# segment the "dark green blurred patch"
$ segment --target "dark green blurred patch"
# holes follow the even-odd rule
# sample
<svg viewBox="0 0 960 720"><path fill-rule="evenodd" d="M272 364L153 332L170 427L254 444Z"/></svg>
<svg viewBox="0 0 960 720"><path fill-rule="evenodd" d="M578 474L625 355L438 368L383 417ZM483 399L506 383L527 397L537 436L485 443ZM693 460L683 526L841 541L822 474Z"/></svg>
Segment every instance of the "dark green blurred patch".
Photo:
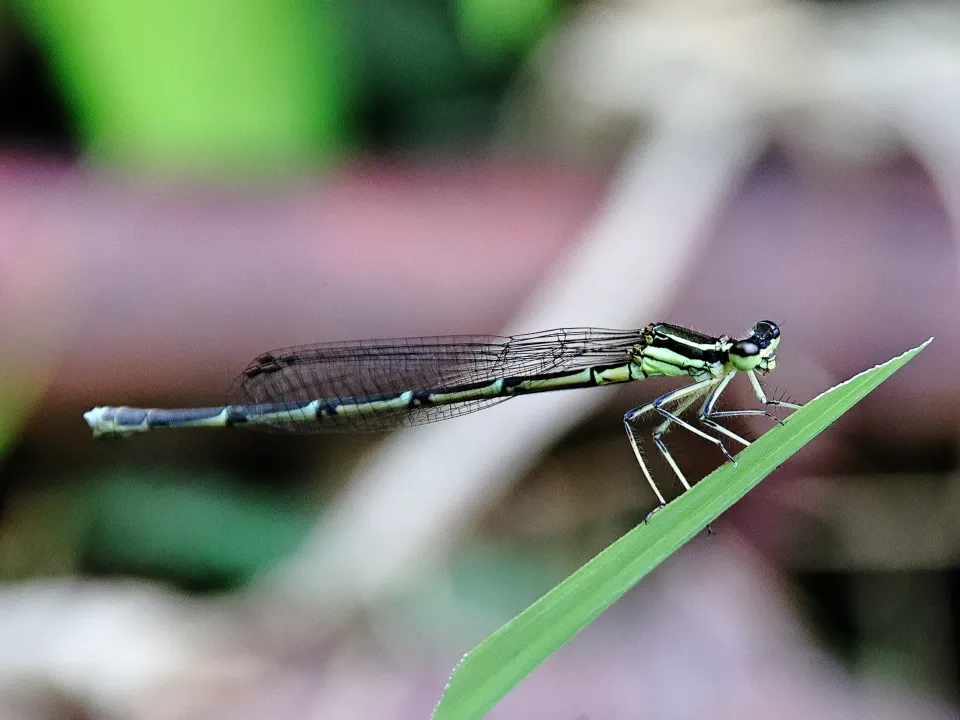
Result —
<svg viewBox="0 0 960 720"><path fill-rule="evenodd" d="M957 676L956 638L944 628L952 628L957 603L956 580L958 573L955 569L848 570L803 573L795 580L802 593L805 611L822 641L860 676L933 692L945 697L956 698Z"/></svg>
<svg viewBox="0 0 960 720"><path fill-rule="evenodd" d="M8 503L3 535L0 539L0 568L7 579L44 575L72 573L122 575L127 574L158 579L191 590L223 590L240 585L294 551L317 518L317 510L298 506L275 495L239 487L218 476L192 477L158 471L148 474L119 473L77 488L61 488L15 498Z"/></svg>
<svg viewBox="0 0 960 720"><path fill-rule="evenodd" d="M457 0L456 7L459 35L462 47L475 63L494 68L512 60L529 49L533 41L551 26L557 16L559 3L555 0Z"/></svg>
<svg viewBox="0 0 960 720"><path fill-rule="evenodd" d="M429 0L370 0L343 6L355 75L356 133L363 147L380 153L423 148L457 150L470 150L488 144L495 125L500 101L524 57L556 18L554 0L519 0L512 2Z"/></svg>

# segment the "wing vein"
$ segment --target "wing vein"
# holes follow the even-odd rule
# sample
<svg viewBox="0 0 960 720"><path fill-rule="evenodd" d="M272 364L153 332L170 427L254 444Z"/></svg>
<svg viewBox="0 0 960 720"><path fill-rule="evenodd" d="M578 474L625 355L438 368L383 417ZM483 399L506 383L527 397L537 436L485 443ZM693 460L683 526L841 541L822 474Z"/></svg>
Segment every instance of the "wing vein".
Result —
<svg viewBox="0 0 960 720"><path fill-rule="evenodd" d="M625 361L629 350L639 341L639 332L585 328L567 328L509 337L461 335L324 343L284 348L259 355L234 381L227 400L231 406L252 406L284 403L301 404L318 399L333 404L388 398L407 391L437 391L463 385L480 385L502 378L527 377ZM263 429L285 432L306 433L368 430L377 431L438 421L469 413L509 399L509 395L438 405L370 409L340 416L333 414L304 422L303 412L293 409L279 414Z"/></svg>

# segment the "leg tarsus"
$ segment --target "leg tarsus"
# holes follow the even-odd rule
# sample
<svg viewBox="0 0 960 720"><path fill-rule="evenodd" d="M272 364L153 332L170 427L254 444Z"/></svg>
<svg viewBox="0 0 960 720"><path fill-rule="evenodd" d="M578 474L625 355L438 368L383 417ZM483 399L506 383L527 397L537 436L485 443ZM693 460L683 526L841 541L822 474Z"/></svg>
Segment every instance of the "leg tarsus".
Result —
<svg viewBox="0 0 960 720"><path fill-rule="evenodd" d="M656 513L666 507L666 503L659 505L649 512L645 517L642 524L648 524L651 519L654 515Z"/></svg>

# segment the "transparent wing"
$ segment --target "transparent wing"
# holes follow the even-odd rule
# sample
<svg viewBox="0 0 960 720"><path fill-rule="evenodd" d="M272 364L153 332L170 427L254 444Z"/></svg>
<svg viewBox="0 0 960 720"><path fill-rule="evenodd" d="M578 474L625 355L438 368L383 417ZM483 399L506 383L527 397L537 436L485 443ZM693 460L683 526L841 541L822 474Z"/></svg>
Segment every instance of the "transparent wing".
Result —
<svg viewBox="0 0 960 720"><path fill-rule="evenodd" d="M380 400L411 390L436 390L492 381L502 377L532 377L546 373L626 361L627 351L639 341L639 332L581 328L553 330L510 337L488 336L446 336L326 343L278 349L258 356L236 379L227 398L232 406L251 406L289 403L292 408L263 429L302 433L381 430L433 422L473 412L509 398L505 396L444 405L383 409L344 416L331 416L305 422L297 407L314 400L349 402Z"/></svg>

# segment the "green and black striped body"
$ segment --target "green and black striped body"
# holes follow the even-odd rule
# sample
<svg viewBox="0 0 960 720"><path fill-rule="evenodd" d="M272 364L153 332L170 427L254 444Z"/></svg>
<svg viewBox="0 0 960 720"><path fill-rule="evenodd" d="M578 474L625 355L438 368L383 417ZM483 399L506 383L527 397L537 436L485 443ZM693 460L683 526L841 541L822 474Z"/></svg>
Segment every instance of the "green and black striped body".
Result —
<svg viewBox="0 0 960 720"><path fill-rule="evenodd" d="M96 435L129 435L161 427L213 427L242 426L287 432L377 431L437 421L463 415L519 395L608 385L659 377L689 377L692 381L624 414L624 424L632 449L647 481L662 507L667 502L646 464L636 435L640 418L653 413L661 420L652 433L653 442L685 489L691 487L663 438L676 425L717 446L731 460L722 438L747 446L750 442L717 421L737 416L772 416L768 407L798 408L790 403L767 398L756 375L774 370L781 332L775 323L760 320L744 338L713 337L661 322L633 331L571 328L507 337L483 336L449 336L318 344L281 349L260 355L236 378L225 406L179 409L96 407L83 415ZM736 374L746 374L763 409L714 410L721 394ZM687 422L680 416L695 403L701 403L695 419Z"/></svg>
<svg viewBox="0 0 960 720"><path fill-rule="evenodd" d="M98 407L84 415L96 435L136 433L159 427L204 427L247 426L298 432L378 430L446 419L519 395L608 385L659 377L690 377L695 380L720 379L732 371L773 369L779 332L773 323L760 322L749 337L742 340L708 336L674 325L658 322L636 332L586 329L557 330L509 338L458 336L325 344L285 349L261 355L235 380L229 405L207 408L161 409Z"/></svg>

